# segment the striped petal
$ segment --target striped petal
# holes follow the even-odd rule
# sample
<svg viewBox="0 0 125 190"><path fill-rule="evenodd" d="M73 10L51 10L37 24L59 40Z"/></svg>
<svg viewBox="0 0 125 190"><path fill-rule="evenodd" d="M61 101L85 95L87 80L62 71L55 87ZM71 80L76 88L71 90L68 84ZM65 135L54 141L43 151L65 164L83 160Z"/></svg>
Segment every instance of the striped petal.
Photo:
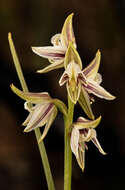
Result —
<svg viewBox="0 0 125 190"><path fill-rule="evenodd" d="M48 103L52 101L52 100L48 93L46 92L39 93L25 92L22 91L17 88L12 84L10 87L11 87L11 90L21 98L25 100L26 101L33 103L34 104L41 103L45 102L43 103Z"/></svg>
<svg viewBox="0 0 125 190"><path fill-rule="evenodd" d="M93 79L93 81L96 76L98 72L100 64L101 54L99 50L98 50L94 59L83 71L84 75L89 79Z"/></svg>
<svg viewBox="0 0 125 190"><path fill-rule="evenodd" d="M32 51L38 55L44 58L51 59L57 61L59 60L63 60L65 55L65 51L62 47L54 46L49 46L47 47L32 47Z"/></svg>
<svg viewBox="0 0 125 190"><path fill-rule="evenodd" d="M115 96L112 95L104 89L104 88L97 84L97 82L93 81L89 81L87 87L85 87L89 94L90 93L91 93L95 95L100 98L105 98L103 99L111 100L115 99Z"/></svg>
<svg viewBox="0 0 125 190"><path fill-rule="evenodd" d="M43 69L37 71L37 73L46 73L50 71L64 67L64 65L63 60L59 60L61 61L53 61L55 62L51 64Z"/></svg>
<svg viewBox="0 0 125 190"><path fill-rule="evenodd" d="M73 13L69 15L66 19L63 26L61 34L61 38L63 42L63 45L66 47L68 47L69 41L73 42L73 44L76 48L75 38L73 30L72 23Z"/></svg>
<svg viewBox="0 0 125 190"><path fill-rule="evenodd" d="M82 69L82 62L80 57L72 42L69 42L68 49L67 49L64 61L64 66L66 70L68 64L72 62L73 62L79 65L80 69Z"/></svg>
<svg viewBox="0 0 125 190"><path fill-rule="evenodd" d="M58 108L54 107L52 112L49 118L48 119L45 127L42 135L39 140L39 143L44 139L47 133L53 122L54 121L57 114L57 109Z"/></svg>
<svg viewBox="0 0 125 190"><path fill-rule="evenodd" d="M67 71L64 71L64 72L59 81L59 85L62 86L67 82L68 82L69 78L68 73L67 75Z"/></svg>
<svg viewBox="0 0 125 190"><path fill-rule="evenodd" d="M54 109L55 106L52 104L37 104L35 107L34 112L33 110L32 116L28 123L26 129L25 127L24 132L28 132L38 127L40 127L44 125L45 125L45 124L49 118Z"/></svg>
<svg viewBox="0 0 125 190"><path fill-rule="evenodd" d="M96 119L94 120L89 120L82 117L79 117L77 121L73 124L73 126L80 130L83 129L88 128L92 129L90 128L94 128L98 126L101 120L101 116Z"/></svg>
<svg viewBox="0 0 125 190"><path fill-rule="evenodd" d="M90 103L91 105L90 99L88 94L82 85L80 96L78 101L80 105L84 111L90 119L94 119L94 117L91 107Z"/></svg>
<svg viewBox="0 0 125 190"><path fill-rule="evenodd" d="M92 139L91 140L98 149L101 154L106 155L106 154L103 150L99 142L100 141L98 141L96 136L97 136L96 132L93 128L92 130L92 134L93 132Z"/></svg>

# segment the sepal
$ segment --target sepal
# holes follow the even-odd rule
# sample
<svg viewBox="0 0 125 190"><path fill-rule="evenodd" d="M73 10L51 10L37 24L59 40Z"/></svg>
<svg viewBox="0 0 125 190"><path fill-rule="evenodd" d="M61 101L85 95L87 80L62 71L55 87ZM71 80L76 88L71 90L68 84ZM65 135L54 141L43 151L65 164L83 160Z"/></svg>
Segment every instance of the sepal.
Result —
<svg viewBox="0 0 125 190"><path fill-rule="evenodd" d="M12 84L10 86L12 91L17 95L24 100L35 104L39 103L43 103L45 100L47 104L48 101L48 103L52 102L52 100L48 93L46 92L37 93L25 92L22 91L17 88Z"/></svg>
<svg viewBox="0 0 125 190"><path fill-rule="evenodd" d="M70 40L67 51L66 50L66 54L64 60L64 66L66 70L67 66L67 65L71 63L72 61L79 65L80 69L82 69L82 62L80 57L72 42Z"/></svg>
<svg viewBox="0 0 125 190"><path fill-rule="evenodd" d="M94 117L91 107L90 99L88 94L84 88L83 86L81 89L81 91L80 96L78 101L80 105L86 114L90 119L94 119Z"/></svg>
<svg viewBox="0 0 125 190"><path fill-rule="evenodd" d="M61 38L63 43L65 47L68 47L69 41L73 42L73 43L76 48L75 38L73 30L72 21L73 16L74 14L73 13L69 15L66 19L63 26L61 34Z"/></svg>

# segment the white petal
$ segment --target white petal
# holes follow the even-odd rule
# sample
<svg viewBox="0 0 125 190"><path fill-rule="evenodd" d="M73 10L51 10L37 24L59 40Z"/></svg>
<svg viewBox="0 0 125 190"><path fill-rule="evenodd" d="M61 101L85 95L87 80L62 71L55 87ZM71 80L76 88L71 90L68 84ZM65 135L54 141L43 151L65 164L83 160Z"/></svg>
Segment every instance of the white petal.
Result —
<svg viewBox="0 0 125 190"><path fill-rule="evenodd" d="M65 84L67 81L68 83L69 78L67 72L65 70L59 81L59 85L61 86Z"/></svg>
<svg viewBox="0 0 125 190"><path fill-rule="evenodd" d="M98 97L103 98L108 100L112 100L115 99L115 96L112 95L108 92L102 87L99 85L94 81L89 81L87 87L85 87L88 92L93 94L97 96Z"/></svg>
<svg viewBox="0 0 125 190"><path fill-rule="evenodd" d="M80 157L79 156L78 153L79 139L79 130L74 127L73 128L71 134L71 139L70 143L72 152L75 154L76 158Z"/></svg>
<svg viewBox="0 0 125 190"><path fill-rule="evenodd" d="M47 46L43 47L32 47L32 51L38 55L44 58L55 60L60 60L64 59L65 54L65 50L61 47L55 46Z"/></svg>
<svg viewBox="0 0 125 190"><path fill-rule="evenodd" d="M44 125L45 125L45 124L47 121L53 109L54 105L52 104L37 104L35 107L34 111L32 112L32 116L27 126L24 130L24 132L28 132L38 127L40 127Z"/></svg>
<svg viewBox="0 0 125 190"><path fill-rule="evenodd" d="M59 33L60 34L55 34L51 39L51 43L55 46L62 46L61 39L61 34Z"/></svg>
<svg viewBox="0 0 125 190"><path fill-rule="evenodd" d="M93 132L91 140L93 142L100 152L101 153L104 155L106 155L106 154L103 150L99 142L96 137L97 136L96 133L95 129L92 129L92 134Z"/></svg>

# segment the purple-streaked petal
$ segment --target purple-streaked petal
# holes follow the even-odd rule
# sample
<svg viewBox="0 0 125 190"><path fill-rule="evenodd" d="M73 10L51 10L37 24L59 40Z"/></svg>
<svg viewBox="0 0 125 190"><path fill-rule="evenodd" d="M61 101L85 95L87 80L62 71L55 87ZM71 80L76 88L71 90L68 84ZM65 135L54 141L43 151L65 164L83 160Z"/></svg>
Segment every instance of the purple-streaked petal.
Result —
<svg viewBox="0 0 125 190"><path fill-rule="evenodd" d="M55 62L51 64L43 69L37 71L37 73L46 73L50 71L64 67L64 65L63 60L59 61L53 61Z"/></svg>
<svg viewBox="0 0 125 190"><path fill-rule="evenodd" d="M79 130L74 127L73 126L71 134L71 138L70 143L72 152L74 153L77 159L78 159L78 155L79 157L78 153L79 141Z"/></svg>
<svg viewBox="0 0 125 190"><path fill-rule="evenodd" d="M87 128L87 129L92 128L94 128L98 126L101 120L101 116L96 119L94 120L89 120L82 117L79 117L77 121L73 124L73 126L79 129L79 130Z"/></svg>
<svg viewBox="0 0 125 190"><path fill-rule="evenodd" d="M84 75L89 79L93 79L93 81L96 76L97 75L100 64L101 54L99 50L98 50L95 57L92 61L83 71Z"/></svg>
<svg viewBox="0 0 125 190"><path fill-rule="evenodd" d="M32 116L27 126L24 130L24 132L28 132L38 127L40 127L44 125L45 125L45 124L49 118L51 113L52 113L53 110L55 106L52 104L37 104L35 107L34 112L33 110Z"/></svg>
<svg viewBox="0 0 125 190"><path fill-rule="evenodd" d="M51 102L52 100L48 93L46 92L36 93L32 92L34 93L30 92L24 92L20 90L17 88L12 84L11 87L12 91L16 94L21 98L27 101L35 104L37 103L41 103L45 102L43 103Z"/></svg>
<svg viewBox="0 0 125 190"><path fill-rule="evenodd" d="M39 140L39 143L44 139L48 132L48 131L50 128L53 122L54 121L57 114L57 109L55 106L49 118L48 119L48 120L45 127L42 135Z"/></svg>
<svg viewBox="0 0 125 190"><path fill-rule="evenodd" d="M61 38L64 46L67 47L68 47L69 41L72 41L76 49L76 47L75 38L73 30L72 23L73 13L69 15L66 19L63 26L61 34Z"/></svg>
<svg viewBox="0 0 125 190"><path fill-rule="evenodd" d="M67 81L68 83L69 77L67 73L67 71L64 71L64 72L59 81L59 85L61 86L65 84Z"/></svg>
<svg viewBox="0 0 125 190"><path fill-rule="evenodd" d="M79 72L78 75L78 80L80 80L83 85L86 86L87 86L87 79L83 72Z"/></svg>
<svg viewBox="0 0 125 190"><path fill-rule="evenodd" d="M103 99L111 100L115 99L115 96L112 95L108 92L102 87L95 82L93 81L89 81L87 87L85 87L89 94L90 93L91 93L100 98L105 98Z"/></svg>
<svg viewBox="0 0 125 190"><path fill-rule="evenodd" d="M80 105L84 111L90 119L94 119L94 117L91 107L90 99L88 94L82 85L80 96L78 101Z"/></svg>
<svg viewBox="0 0 125 190"><path fill-rule="evenodd" d="M51 59L57 61L59 60L63 60L65 55L65 51L62 47L54 46L49 46L47 47L32 47L32 51L38 55L44 58Z"/></svg>
<svg viewBox="0 0 125 190"><path fill-rule="evenodd" d="M101 154L106 155L106 154L103 150L99 142L96 137L97 135L96 136L96 132L93 128L92 130L93 134L91 140L98 149Z"/></svg>

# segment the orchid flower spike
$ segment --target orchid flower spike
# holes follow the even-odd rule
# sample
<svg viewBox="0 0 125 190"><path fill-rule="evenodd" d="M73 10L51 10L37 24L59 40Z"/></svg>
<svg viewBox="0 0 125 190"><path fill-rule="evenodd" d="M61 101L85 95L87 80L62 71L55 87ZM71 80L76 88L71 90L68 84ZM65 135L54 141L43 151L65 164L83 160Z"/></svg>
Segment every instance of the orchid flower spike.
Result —
<svg viewBox="0 0 125 190"><path fill-rule="evenodd" d="M25 121L23 123L24 127L25 125L26 127L24 130L24 132L28 132L33 130L36 128L41 127L45 125L45 127L42 135L40 139L39 140L40 143L46 135L55 118L57 114L57 109L53 102L53 100L49 95L47 92L38 93L24 92L20 90L13 85L11 85L11 87L12 91L18 95L20 97L26 101L24 105L24 108L29 111L29 114ZM30 106L29 103L32 103L33 105L34 106Z"/></svg>
<svg viewBox="0 0 125 190"><path fill-rule="evenodd" d="M85 165L85 152L86 148L88 150L87 142L92 141L98 149L100 153L104 155L106 154L103 150L100 144L97 139L96 130L93 128L97 127L100 122L101 118L102 117L100 117L95 120L88 120L82 117L79 117L76 122L72 124L71 138L70 142L71 146L71 149L75 156L79 165L82 170L83 171L84 171Z"/></svg>
<svg viewBox="0 0 125 190"><path fill-rule="evenodd" d="M72 41L74 45L75 49L76 48L76 44L73 30L72 26L72 22L73 14L72 12L66 19L63 26L61 33L55 35L51 38L51 42L53 46L39 47L32 47L32 51L38 55L44 58L47 58L51 64L43 69L36 72L40 73L45 73L55 69L62 68L64 65L64 60L65 54L70 40L71 41Z"/></svg>
<svg viewBox="0 0 125 190"><path fill-rule="evenodd" d="M100 85L101 81L102 83L102 78L98 71L100 63L101 55L100 51L98 50L94 59L83 71L82 68L82 63L80 57L78 53L71 42L70 42L68 47L64 61L65 70L62 76L59 81L60 86L64 85L66 83L68 94L71 100L74 104L78 101L85 112L88 116L89 118L94 119L94 116L92 112L90 104L91 104L92 100L91 96L88 94L92 94L97 96L98 97L103 98L108 100L112 100L116 97L113 96L102 87Z"/></svg>

